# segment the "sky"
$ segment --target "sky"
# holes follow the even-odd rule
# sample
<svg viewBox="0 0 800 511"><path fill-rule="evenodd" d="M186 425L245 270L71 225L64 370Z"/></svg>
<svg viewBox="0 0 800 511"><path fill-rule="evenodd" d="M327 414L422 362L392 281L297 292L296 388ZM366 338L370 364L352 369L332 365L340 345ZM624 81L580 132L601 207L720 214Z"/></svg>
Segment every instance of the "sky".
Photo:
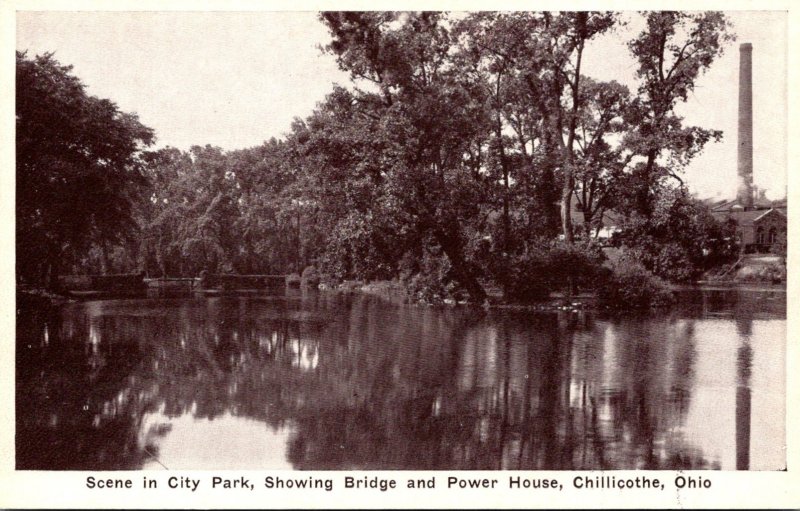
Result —
<svg viewBox="0 0 800 511"><path fill-rule="evenodd" d="M157 131L157 147L170 146L187 149L193 145L211 144L229 150L254 146L288 132L293 118L308 116L336 83L348 85L350 76L338 69L334 58L319 48L327 43L330 35L313 12L17 12L17 49L33 55L51 51L62 64L74 65L73 73L85 83L90 94L114 100L122 111L137 113L143 123ZM708 145L684 173L686 185L701 197L734 197L736 192L736 162L739 43L753 43L754 182L774 200L786 195L787 139L787 15L778 11L728 11L737 39L700 79L689 101L678 110L688 124L723 130L723 142ZM625 12L628 25L588 45L584 60L585 74L601 80L617 80L635 90L635 64L624 43L643 27L640 15Z"/></svg>

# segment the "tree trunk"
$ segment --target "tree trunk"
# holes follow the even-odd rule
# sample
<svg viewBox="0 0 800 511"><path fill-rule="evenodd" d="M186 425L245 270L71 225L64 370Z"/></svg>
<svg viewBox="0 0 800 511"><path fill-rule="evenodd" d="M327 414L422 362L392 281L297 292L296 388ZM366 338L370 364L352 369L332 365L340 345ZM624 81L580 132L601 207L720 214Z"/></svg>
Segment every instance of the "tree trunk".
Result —
<svg viewBox="0 0 800 511"><path fill-rule="evenodd" d="M592 223L594 216L593 212L591 212L590 207L584 207L583 215L584 219L584 228L587 239L591 238L591 232L593 228Z"/></svg>
<svg viewBox="0 0 800 511"><path fill-rule="evenodd" d="M573 244L573 238L571 214L571 201L574 184L574 179L572 171L571 158L569 158L564 167L564 179L561 198L561 211L562 229L565 243L569 244Z"/></svg>
<svg viewBox="0 0 800 511"><path fill-rule="evenodd" d="M564 170L564 180L562 190L562 201L561 210L564 239L567 244L572 244L573 240L571 213L571 202L574 185L574 175L573 171L574 157L574 142L576 137L577 121L580 108L580 77L582 58L588 14L584 12L577 15L576 28L580 38L576 47L576 57L574 81L572 85L572 110L569 122L568 140L565 147Z"/></svg>
<svg viewBox="0 0 800 511"><path fill-rule="evenodd" d="M445 254L450 262L456 279L467 291L472 301L477 304L483 304L487 296L485 291L478 281L471 264L464 258L461 245L457 235L453 236L449 235L438 229L436 231L436 238Z"/></svg>
<svg viewBox="0 0 800 511"><path fill-rule="evenodd" d="M503 176L503 213L502 222L503 232L502 249L505 257L509 251L510 228L509 207L509 192L510 188L509 177L509 170L502 139L502 129L501 120L498 113L496 128L496 135L498 139L498 154Z"/></svg>
<svg viewBox="0 0 800 511"><path fill-rule="evenodd" d="M46 268L44 273L43 280L43 284L46 289L51 290L55 288L56 279L54 278L54 274L53 267L52 263L47 263L45 267Z"/></svg>
<svg viewBox="0 0 800 511"><path fill-rule="evenodd" d="M63 250L50 251L50 256L46 265L44 286L47 290L58 291L58 278L61 272L61 261L63 257Z"/></svg>
<svg viewBox="0 0 800 511"><path fill-rule="evenodd" d="M554 174L554 168L552 162L554 157L548 157L542 166L540 175L536 185L537 202L544 213L544 234L549 237L555 237L561 230L560 197L560 192L557 186Z"/></svg>
<svg viewBox="0 0 800 511"><path fill-rule="evenodd" d="M101 274L106 275L112 273L111 268L108 252L108 247L106 242L102 241L100 245L101 251Z"/></svg>
<svg viewBox="0 0 800 511"><path fill-rule="evenodd" d="M509 214L509 175L510 173L503 142L501 108L501 84L502 70L497 76L495 97L496 103L496 112L495 135L497 139L498 158L503 176L503 195L502 199L503 205L503 215L502 219L503 235L502 245L503 257L505 258L509 252L510 225Z"/></svg>
<svg viewBox="0 0 800 511"><path fill-rule="evenodd" d="M643 168L638 185L636 204L638 211L644 216L649 218L652 213L652 207L650 193L652 171L655 165L656 155L656 149L651 149L647 155L647 161Z"/></svg>

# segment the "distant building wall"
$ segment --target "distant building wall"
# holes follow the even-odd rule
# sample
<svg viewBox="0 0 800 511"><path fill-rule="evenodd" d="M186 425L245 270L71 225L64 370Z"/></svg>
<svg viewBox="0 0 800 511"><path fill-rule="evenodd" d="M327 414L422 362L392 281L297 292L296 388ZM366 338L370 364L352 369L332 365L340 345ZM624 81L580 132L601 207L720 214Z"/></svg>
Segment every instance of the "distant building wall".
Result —
<svg viewBox="0 0 800 511"><path fill-rule="evenodd" d="M778 213L772 213L754 221L753 228L754 243L767 244L772 244L778 241L776 236L787 232L787 221L786 217ZM759 228L762 235L759 240Z"/></svg>
<svg viewBox="0 0 800 511"><path fill-rule="evenodd" d="M742 226L739 226L737 230L740 232L741 243L743 246L748 245L755 243L755 234L753 225L746 225Z"/></svg>

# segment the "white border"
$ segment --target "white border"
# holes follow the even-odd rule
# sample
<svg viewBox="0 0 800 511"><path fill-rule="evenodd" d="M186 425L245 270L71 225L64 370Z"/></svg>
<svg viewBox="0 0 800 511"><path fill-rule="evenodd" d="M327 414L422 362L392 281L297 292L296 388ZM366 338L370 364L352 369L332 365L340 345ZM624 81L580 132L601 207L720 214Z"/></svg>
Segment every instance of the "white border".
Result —
<svg viewBox="0 0 800 511"><path fill-rule="evenodd" d="M213 508L374 507L550 508L569 507L599 508L682 507L765 507L800 508L800 462L798 443L800 433L798 359L798 317L788 314L787 367L787 472L686 472L713 481L711 490L673 490L672 481L679 472L613 471L618 478L644 475L667 481L667 491L608 490L580 491L569 489L571 479L579 472L518 472L525 477L555 477L563 482L565 491L531 490L447 490L444 484L448 475L506 480L508 472L368 472L370 476L398 479L438 477L439 486L434 490L340 490L344 477L360 473L336 472L303 472L302 476L332 477L336 483L334 491L280 491L258 488L254 491L224 491L208 489L211 477L225 472L177 472L181 475L203 479L205 485L195 493L184 490L87 490L84 479L94 472L39 472L14 470L14 295L14 84L15 12L19 10L94 10L127 11L184 10L251 11L267 10L382 9L472 10L579 9L648 10L652 9L783 10L789 11L788 116L789 279L787 311L798 311L799 231L795 210L800 201L800 151L798 123L798 81L800 70L798 36L800 9L790 1L702 0L674 2L636 1L501 1L469 0L374 2L347 0L333 3L308 0L283 1L270 4L255 0L166 1L148 0L93 1L89 0L0 0L0 68L3 78L0 99L0 213L0 237L6 250L0 260L0 333L0 403L0 461L0 508L72 507ZM164 481L174 472L105 472L116 479L130 477L136 484L147 474ZM267 475L289 474L272 471L230 471L229 476L244 476L259 482Z"/></svg>

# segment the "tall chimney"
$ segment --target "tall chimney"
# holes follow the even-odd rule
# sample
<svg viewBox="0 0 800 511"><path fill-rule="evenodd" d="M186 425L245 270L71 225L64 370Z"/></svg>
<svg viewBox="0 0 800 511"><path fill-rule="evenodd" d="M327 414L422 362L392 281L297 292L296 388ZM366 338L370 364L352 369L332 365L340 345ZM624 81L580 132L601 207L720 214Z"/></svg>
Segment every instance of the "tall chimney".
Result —
<svg viewBox="0 0 800 511"><path fill-rule="evenodd" d="M753 152L752 129L752 44L743 42L740 46L739 100L738 125L738 187L737 198L740 204L748 208L753 208Z"/></svg>

